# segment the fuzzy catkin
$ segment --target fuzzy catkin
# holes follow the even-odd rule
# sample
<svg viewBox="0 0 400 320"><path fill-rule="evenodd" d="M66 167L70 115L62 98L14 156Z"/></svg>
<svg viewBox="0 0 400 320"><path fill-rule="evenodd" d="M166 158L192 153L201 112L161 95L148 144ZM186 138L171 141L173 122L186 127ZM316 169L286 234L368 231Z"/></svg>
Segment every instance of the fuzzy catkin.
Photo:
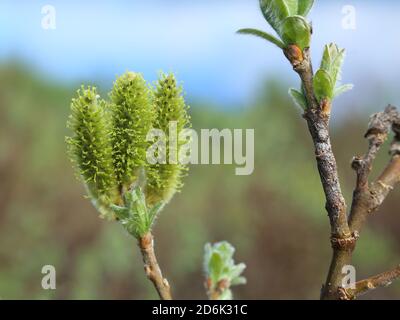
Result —
<svg viewBox="0 0 400 320"><path fill-rule="evenodd" d="M139 175L139 169L147 167L146 151L150 143L146 141L146 136L152 127L156 114L154 106L151 102L150 91L143 77L139 74L131 72L127 72L116 80L110 94L111 102L110 106L112 122L112 131L111 135L113 164L119 187L127 189L136 181Z"/></svg>
<svg viewBox="0 0 400 320"><path fill-rule="evenodd" d="M99 96L95 87L88 87L86 88L82 86L77 92L77 97L72 99L71 108L71 113L67 125L73 132L72 136L66 137L70 157L79 176L82 179L86 186L90 197L98 201L103 205L110 203L115 195L116 182L113 170L111 155L111 147L109 135L109 131L105 114L105 102Z"/></svg>
<svg viewBox="0 0 400 320"><path fill-rule="evenodd" d="M149 166L147 173L147 181L146 196L148 205L153 205L160 202L167 203L172 197L182 186L182 179L186 174L187 170L187 166L177 163L170 163L170 152L169 125L174 121L176 122L177 134L177 153L175 158L178 160L179 149L185 141L179 141L179 135L184 129L190 125L190 119L187 112L188 108L185 103L182 93L182 88L178 84L173 74L162 74L153 92L153 102L156 107L157 116L154 124L154 128L162 130L165 134L167 148L165 164L159 163Z"/></svg>

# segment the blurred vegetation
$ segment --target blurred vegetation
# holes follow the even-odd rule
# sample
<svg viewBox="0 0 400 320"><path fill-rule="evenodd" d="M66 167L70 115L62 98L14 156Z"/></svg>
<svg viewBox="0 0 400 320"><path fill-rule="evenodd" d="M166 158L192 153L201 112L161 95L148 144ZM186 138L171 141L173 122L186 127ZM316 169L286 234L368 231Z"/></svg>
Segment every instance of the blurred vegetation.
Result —
<svg viewBox="0 0 400 320"><path fill-rule="evenodd" d="M202 259L204 243L226 239L236 247L236 259L246 263L247 285L235 288L234 297L248 299L316 299L325 277L330 259L328 220L324 208L324 199L314 161L313 149L303 120L287 95L287 85L269 80L257 99L245 110L225 111L192 101L191 115L195 128L255 128L255 172L250 176L235 176L232 165L193 165L182 192L175 197L155 226L156 248L163 270L172 285L174 296L181 299L206 298L203 282ZM0 298L5 299L139 299L156 298L156 294L144 275L141 258L133 240L119 225L100 220L90 202L85 199L82 184L76 180L67 156L64 136L68 133L65 124L69 111L70 100L77 89L45 80L17 63L0 67ZM400 224L397 214L400 206L399 191L395 191L376 215L360 239L355 258L359 278L383 271L400 262ZM364 152L366 144L362 136L366 127L368 116L351 114L333 128L334 136L333 142L349 206L355 178L348 164L353 155ZM41 267L47 264L55 265L57 272L57 290L48 291L41 289ZM400 283L378 290L365 298L400 298ZM384 151L378 160L377 169L382 168L388 158Z"/></svg>

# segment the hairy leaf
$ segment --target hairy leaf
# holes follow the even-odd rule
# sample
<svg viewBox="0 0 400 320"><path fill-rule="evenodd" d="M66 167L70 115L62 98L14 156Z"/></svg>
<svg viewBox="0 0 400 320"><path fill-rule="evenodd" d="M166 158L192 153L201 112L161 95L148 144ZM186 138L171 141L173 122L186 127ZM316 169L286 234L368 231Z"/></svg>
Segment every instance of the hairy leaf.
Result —
<svg viewBox="0 0 400 320"><path fill-rule="evenodd" d="M157 211L160 207L157 207L157 209L147 207L146 200L141 188L137 186L131 190L127 190L124 194L124 206L111 205L111 208L121 223L128 232L138 239L150 231L156 217Z"/></svg>
<svg viewBox="0 0 400 320"><path fill-rule="evenodd" d="M225 282L228 284L219 295L218 299L223 300L228 299L232 299L232 294L230 287L232 286L246 283L246 279L241 276L246 267L245 264L241 263L236 265L233 259L233 257L235 250L233 246L227 242L223 241L212 245L206 243L204 257L204 269L207 279L212 282L209 283L211 291L218 290L217 287L220 282Z"/></svg>
<svg viewBox="0 0 400 320"><path fill-rule="evenodd" d="M302 109L305 110L307 109L307 102L305 97L303 93L300 92L293 88L292 88L290 89L289 90L289 94L292 98L295 104Z"/></svg>
<svg viewBox="0 0 400 320"><path fill-rule="evenodd" d="M282 22L286 17L290 16L290 7L286 1L282 0L260 0L260 7L263 14L266 20L277 33L280 34L280 26ZM294 2L293 0L289 2Z"/></svg>
<svg viewBox="0 0 400 320"><path fill-rule="evenodd" d="M319 102L326 98L331 99L333 98L333 86L331 78L329 74L325 70L321 69L319 69L315 75L313 81L315 94L318 101Z"/></svg>
<svg viewBox="0 0 400 320"><path fill-rule="evenodd" d="M297 14L302 16L305 17L307 16L312 7L314 3L314 0L298 0L298 10Z"/></svg>
<svg viewBox="0 0 400 320"><path fill-rule="evenodd" d="M323 57L321 63L321 69L323 69L329 73L331 77L333 84L336 85L341 79L341 70L345 56L345 49L339 49L336 44L331 43L331 44L325 46Z"/></svg>
<svg viewBox="0 0 400 320"><path fill-rule="evenodd" d="M353 84L344 84L346 85L342 85L336 88L335 87L334 93L334 97L336 97L342 94L343 94L348 91L352 90L354 86Z"/></svg>
<svg viewBox="0 0 400 320"><path fill-rule="evenodd" d="M247 283L247 281L245 277L237 277L233 279L231 283L232 286L237 285L242 285Z"/></svg>
<svg viewBox="0 0 400 320"><path fill-rule="evenodd" d="M306 20L302 16L295 16L287 17L283 22L281 28L281 35L283 42L287 45L297 45L300 49L304 50L306 48L310 46L311 36L311 31L310 26Z"/></svg>
<svg viewBox="0 0 400 320"><path fill-rule="evenodd" d="M298 0L284 0L281 2L283 2L287 9L287 11L290 17L291 16L296 15L298 12Z"/></svg>
<svg viewBox="0 0 400 320"><path fill-rule="evenodd" d="M274 44L279 47L279 48L284 49L285 47L284 43L280 40L272 35L263 31L262 31L255 29L247 28L245 29L241 29L237 31L238 34L242 34L253 35L259 37L268 41Z"/></svg>

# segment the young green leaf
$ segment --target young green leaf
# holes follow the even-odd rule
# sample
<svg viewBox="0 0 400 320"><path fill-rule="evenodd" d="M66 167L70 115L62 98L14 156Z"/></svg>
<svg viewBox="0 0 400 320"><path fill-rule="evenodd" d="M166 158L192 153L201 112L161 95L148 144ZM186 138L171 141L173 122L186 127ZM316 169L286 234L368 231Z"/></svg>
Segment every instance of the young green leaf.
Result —
<svg viewBox="0 0 400 320"><path fill-rule="evenodd" d="M298 10L297 14L302 16L305 17L307 16L313 5L314 1L315 0L298 0Z"/></svg>
<svg viewBox="0 0 400 320"><path fill-rule="evenodd" d="M150 231L153 224L155 220L157 213L153 208L148 208L146 202L145 196L140 187L137 186L130 190L125 191L124 196L124 206L111 205L111 208L120 222L129 233L138 239L143 236Z"/></svg>
<svg viewBox="0 0 400 320"><path fill-rule="evenodd" d="M334 94L333 96L336 97L342 94L343 94L348 91L352 90L354 86L353 84L344 84L346 85L342 85L336 88L335 87Z"/></svg>
<svg viewBox="0 0 400 320"><path fill-rule="evenodd" d="M301 16L296 15L296 16L287 17L283 22L281 26L281 30L280 34L285 45L297 45L302 50L310 46L311 36L311 29L309 23Z"/></svg>
<svg viewBox="0 0 400 320"><path fill-rule="evenodd" d="M293 88L290 88L289 90L289 94L292 98L295 104L302 109L305 110L307 109L307 102L305 96L300 92Z"/></svg>
<svg viewBox="0 0 400 320"><path fill-rule="evenodd" d="M239 34L253 35L259 37L268 41L274 44L278 47L282 49L286 48L285 47L284 43L280 40L272 35L263 31L262 31L255 29L248 28L244 29L241 29L236 32Z"/></svg>
<svg viewBox="0 0 400 320"><path fill-rule="evenodd" d="M266 20L277 33L280 34L280 26L283 20L287 17L291 15L291 10L294 9L292 6L295 1L275 0L260 0L260 8ZM292 4L288 6L288 2ZM296 10L297 13L297 7Z"/></svg>
<svg viewBox="0 0 400 320"><path fill-rule="evenodd" d="M320 102L326 98L331 100L333 97L333 86L331 78L328 72L322 69L319 69L315 75L313 81L314 89L316 97L319 103Z"/></svg>
<svg viewBox="0 0 400 320"><path fill-rule="evenodd" d="M287 9L287 11L290 17L291 16L296 15L298 12L298 1L300 0L285 0L281 1L283 2Z"/></svg>
<svg viewBox="0 0 400 320"><path fill-rule="evenodd" d="M331 44L325 46L323 57L321 63L321 68L328 72L332 80L334 87L340 81L340 77L342 65L345 57L345 49L339 49L336 44L331 43Z"/></svg>
<svg viewBox="0 0 400 320"><path fill-rule="evenodd" d="M230 289L232 286L246 283L246 279L241 276L246 267L245 264L241 263L236 265L233 259L233 256L235 251L234 247L224 240L223 242L215 243L214 245L206 244L204 258L204 266L210 298L222 300L232 299L232 293Z"/></svg>
<svg viewBox="0 0 400 320"><path fill-rule="evenodd" d="M232 286L239 285L243 285L247 283L247 281L245 277L237 277L233 279L231 283Z"/></svg>

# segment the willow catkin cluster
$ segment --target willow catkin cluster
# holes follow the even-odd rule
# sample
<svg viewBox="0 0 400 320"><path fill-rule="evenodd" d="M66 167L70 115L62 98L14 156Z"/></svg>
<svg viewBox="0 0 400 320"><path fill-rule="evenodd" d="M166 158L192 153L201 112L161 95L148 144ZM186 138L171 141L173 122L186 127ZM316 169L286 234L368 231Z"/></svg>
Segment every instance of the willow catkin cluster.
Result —
<svg viewBox="0 0 400 320"><path fill-rule="evenodd" d="M184 142L178 138L180 133L190 125L185 102L182 96L182 88L178 86L175 77L171 74L161 76L155 88L150 88L140 74L127 72L116 80L112 89L109 102L102 100L94 87L82 88L78 91L78 96L71 101L71 114L68 126L73 134L66 138L70 155L78 175L83 181L94 204L103 216L120 220L130 230L135 230L134 235L138 237L151 227L157 213L182 186L182 179L188 168L174 161L169 161L171 152L176 152L175 159L178 160L179 149ZM166 162L151 164L147 161L147 150L154 141L146 139L152 128L162 130L166 138ZM169 151L170 134L169 130L171 122L175 124L176 150ZM138 202L143 192L145 207Z"/></svg>

